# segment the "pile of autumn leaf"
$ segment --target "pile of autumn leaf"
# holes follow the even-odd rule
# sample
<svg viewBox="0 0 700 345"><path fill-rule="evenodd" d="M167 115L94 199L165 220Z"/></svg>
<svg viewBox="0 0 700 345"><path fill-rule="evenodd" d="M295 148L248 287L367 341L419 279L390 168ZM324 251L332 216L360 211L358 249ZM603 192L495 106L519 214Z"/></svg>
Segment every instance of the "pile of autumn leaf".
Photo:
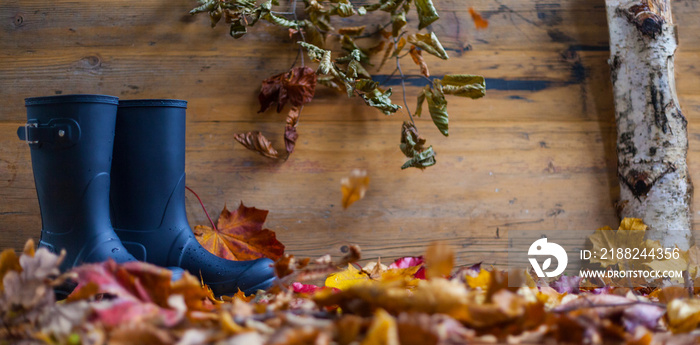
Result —
<svg viewBox="0 0 700 345"><path fill-rule="evenodd" d="M275 271L280 278L271 289L246 297L241 291L233 296L217 298L193 276L187 273L178 281L171 282L170 271L146 263L132 262L118 265L113 262L83 265L63 274L57 269L62 259L43 248L36 250L30 240L19 257L11 249L0 254L0 323L0 343L102 344L460 344L475 342L539 343L543 342L653 344L691 344L700 341L694 331L700 322L700 302L692 288L673 286L661 288L587 288L579 278L563 276L552 282L537 281L527 272L507 272L478 265L453 268L453 254L447 245L437 243L430 246L424 256L400 258L387 266L378 261L359 267L360 249L350 245L348 254L337 262L326 256L313 260L284 255L275 263ZM599 230L590 240L618 241L643 236L644 230L624 222L619 230ZM65 286L69 280L78 284L66 300L56 302L53 288ZM691 259L693 248L682 255L686 268L698 264Z"/></svg>

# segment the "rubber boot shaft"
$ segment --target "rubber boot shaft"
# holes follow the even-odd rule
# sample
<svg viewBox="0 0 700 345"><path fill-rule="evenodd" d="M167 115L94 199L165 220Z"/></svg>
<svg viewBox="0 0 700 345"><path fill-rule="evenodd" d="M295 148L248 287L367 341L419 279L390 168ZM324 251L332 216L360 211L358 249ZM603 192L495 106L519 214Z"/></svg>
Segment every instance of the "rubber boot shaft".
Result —
<svg viewBox="0 0 700 345"><path fill-rule="evenodd" d="M117 232L126 247L136 258L162 266L176 266L184 268L197 277L201 276L205 284L209 285L216 295L235 294L240 289L248 294L270 286L274 278L271 259L261 259L250 261L231 261L217 257L202 247L195 238L187 219L185 205L185 142L186 102L178 100L134 100L120 102L116 127L114 162L112 168L112 186L111 199L113 222Z"/></svg>
<svg viewBox="0 0 700 345"><path fill-rule="evenodd" d="M111 161L118 100L116 97L100 95L63 95L59 96L29 98L25 100L28 126L18 128L18 136L29 143L33 170L42 221L41 239L39 245L57 253L62 249L67 250L67 256L61 266L62 271L84 263L100 262L111 258L118 262L135 261L134 257L124 248L114 231L110 222L109 197Z"/></svg>

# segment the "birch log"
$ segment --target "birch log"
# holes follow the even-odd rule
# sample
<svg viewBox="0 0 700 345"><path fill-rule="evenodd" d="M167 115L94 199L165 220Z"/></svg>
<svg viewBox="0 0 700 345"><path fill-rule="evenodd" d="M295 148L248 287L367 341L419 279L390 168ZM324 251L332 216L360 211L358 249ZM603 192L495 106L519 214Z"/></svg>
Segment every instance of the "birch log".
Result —
<svg viewBox="0 0 700 345"><path fill-rule="evenodd" d="M606 0L610 39L611 57L609 61L614 92L617 132L618 173L620 185L620 200L618 207L621 217L641 218L648 225L647 238L660 241L664 247L672 247L676 245L683 250L688 249L692 241L690 208L693 188L689 177L686 159L688 146L687 131L687 122L681 111L675 90L674 69L674 56L677 45L677 36L672 20L670 0Z"/></svg>

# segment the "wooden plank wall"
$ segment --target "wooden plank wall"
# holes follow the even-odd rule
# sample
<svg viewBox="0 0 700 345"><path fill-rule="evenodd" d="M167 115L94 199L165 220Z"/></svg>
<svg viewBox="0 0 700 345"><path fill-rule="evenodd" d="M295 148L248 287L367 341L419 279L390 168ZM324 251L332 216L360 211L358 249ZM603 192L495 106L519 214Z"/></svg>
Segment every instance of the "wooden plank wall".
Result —
<svg viewBox="0 0 700 345"><path fill-rule="evenodd" d="M33 0L5 0L0 3L0 247L20 248L28 237L38 239L41 223L27 146L16 138L15 131L25 118L23 97L78 93L103 93L128 98L179 98L188 100L187 161L188 185L198 192L213 215L226 204L236 206L238 202L270 210L267 226L275 231L290 253L301 256L338 255L345 244L358 243L367 258L419 255L431 240L444 239L456 247L458 264L477 262L503 263L509 230L559 229L588 231L617 222L613 206L617 193L614 118L608 65L608 34L603 0L552 0L435 0L443 19L432 27L453 58L446 62L428 57L434 75L459 72L483 74L487 79L487 96L480 100L450 98L450 138L443 138L426 117L417 121L419 128L438 153L438 165L427 170L398 170L404 159L398 148L402 114L388 117L363 105L360 99L347 99L330 91L319 91L314 102L304 109L296 152L286 163L272 162L244 149L232 139L233 133L258 129L281 144L284 116L272 113L256 114L260 80L289 69L297 53L286 32L260 24L244 39L232 40L224 27L211 30L205 16L190 17L186 12L197 4L188 0L41 1ZM676 62L677 84L681 104L689 123L691 178L700 182L700 71L695 67L700 57L700 12L698 0L672 1L681 40ZM354 168L368 169L372 180L366 198L344 211L340 205L340 179ZM409 75L409 106L423 81L416 77L417 68L408 60L403 67ZM476 31L467 10L471 5L490 21L488 30ZM191 224L207 223L195 199L188 195L187 206ZM378 73L379 78L392 72L390 64Z"/></svg>

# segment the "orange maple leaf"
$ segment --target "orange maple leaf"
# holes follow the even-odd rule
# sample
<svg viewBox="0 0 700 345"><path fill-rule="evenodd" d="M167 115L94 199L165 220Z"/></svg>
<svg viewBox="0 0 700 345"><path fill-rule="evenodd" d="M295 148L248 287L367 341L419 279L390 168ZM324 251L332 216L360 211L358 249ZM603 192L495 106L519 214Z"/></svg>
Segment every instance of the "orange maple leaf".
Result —
<svg viewBox="0 0 700 345"><path fill-rule="evenodd" d="M469 12L474 22L476 28L479 29L486 29L488 26L488 20L484 19L481 14L477 12L472 8L470 6L469 11Z"/></svg>
<svg viewBox="0 0 700 345"><path fill-rule="evenodd" d="M232 213L225 206L217 222L216 228L202 225L195 226L194 231L195 236L201 245L212 253L222 258L238 261L249 260L265 257L275 260L279 259L284 253L284 245L277 240L274 232L268 229L261 228L267 217L268 211L250 207L245 207L241 201L240 207Z"/></svg>

